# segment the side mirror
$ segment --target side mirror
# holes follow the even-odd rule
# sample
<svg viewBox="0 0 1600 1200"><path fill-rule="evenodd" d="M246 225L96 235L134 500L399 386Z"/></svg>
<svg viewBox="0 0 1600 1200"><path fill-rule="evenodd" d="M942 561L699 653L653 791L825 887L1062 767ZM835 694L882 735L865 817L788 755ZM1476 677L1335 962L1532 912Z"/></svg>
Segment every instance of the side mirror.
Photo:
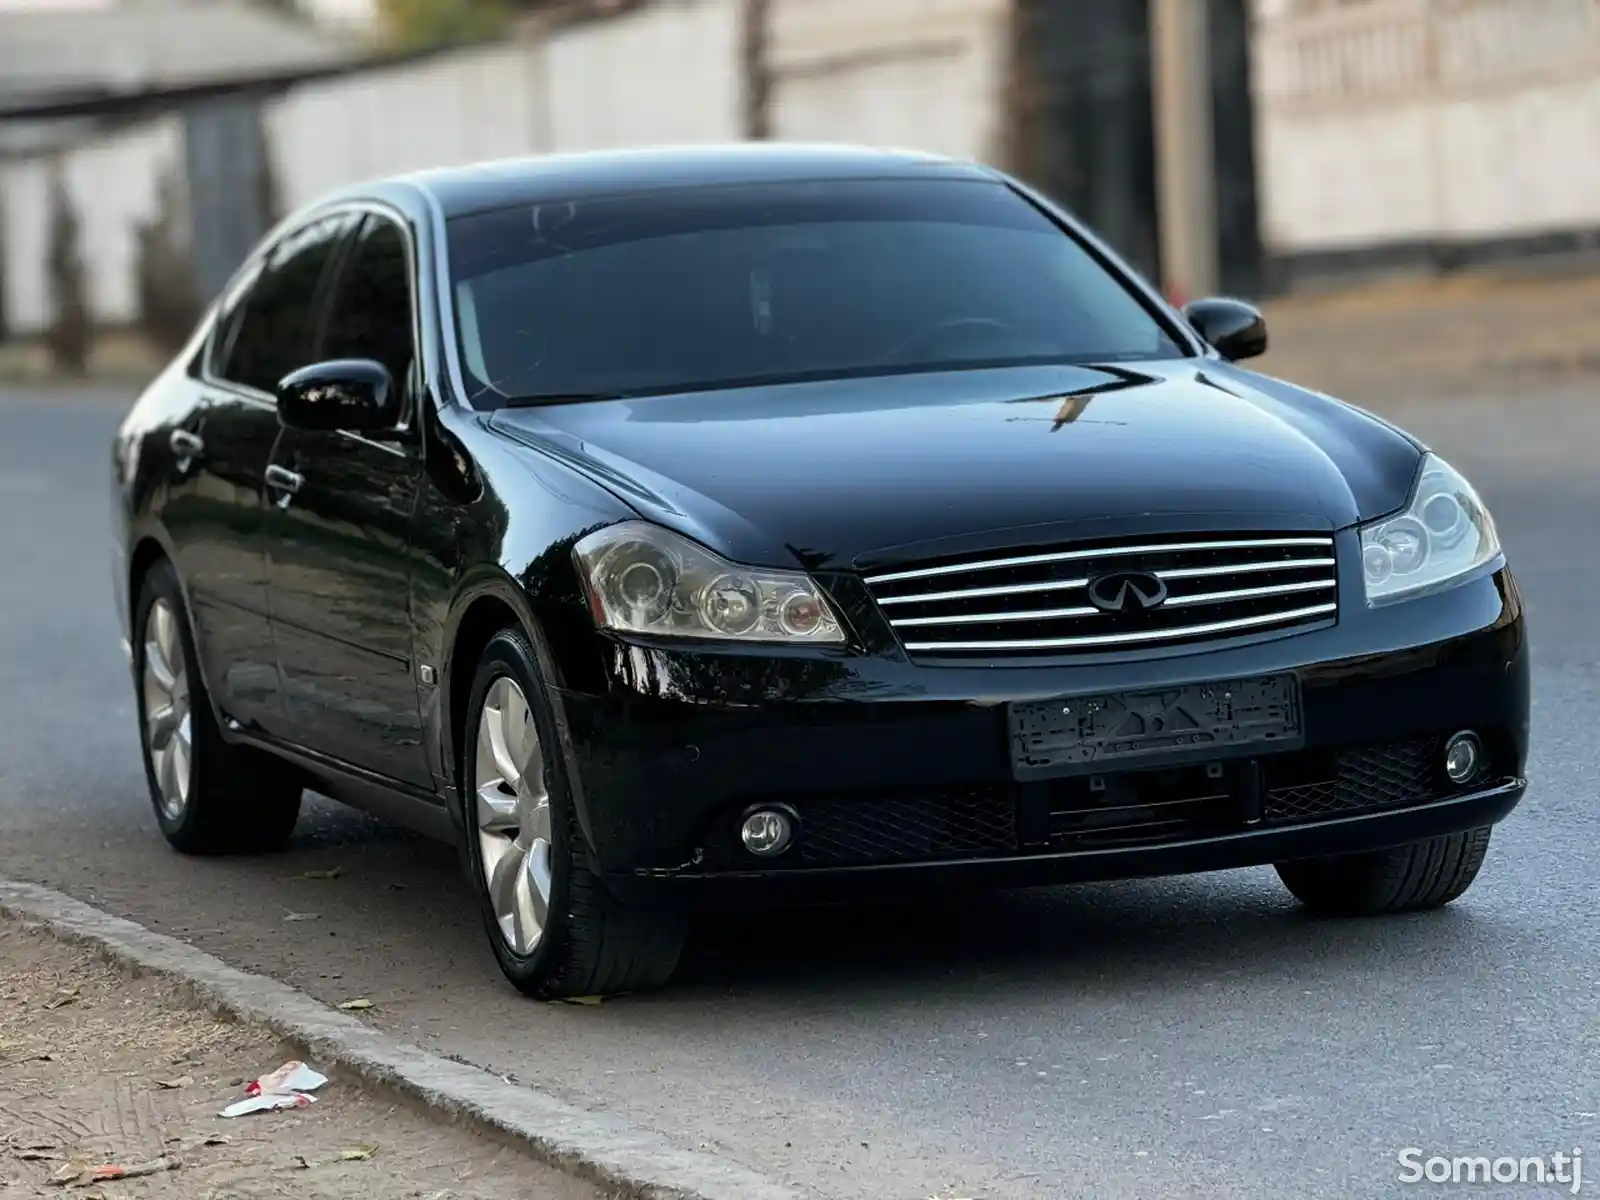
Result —
<svg viewBox="0 0 1600 1200"><path fill-rule="evenodd" d="M278 384L277 399L280 423L287 428L310 431L382 432L396 429L401 417L399 396L390 373L383 365L369 359L332 360L307 366L289 374Z"/></svg>
<svg viewBox="0 0 1600 1200"><path fill-rule="evenodd" d="M1183 308L1184 316L1201 337L1228 361L1238 361L1258 356L1266 352L1268 345L1268 334L1264 317L1258 309L1243 301L1224 298L1194 300Z"/></svg>

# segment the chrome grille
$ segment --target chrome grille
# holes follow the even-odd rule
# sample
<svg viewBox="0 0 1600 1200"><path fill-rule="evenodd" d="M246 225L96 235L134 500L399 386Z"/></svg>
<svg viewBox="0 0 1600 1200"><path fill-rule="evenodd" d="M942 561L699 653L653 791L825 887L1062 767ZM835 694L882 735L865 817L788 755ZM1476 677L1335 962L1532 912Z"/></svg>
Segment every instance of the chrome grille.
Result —
<svg viewBox="0 0 1600 1200"><path fill-rule="evenodd" d="M923 565L865 575L866 585L908 652L917 657L996 657L1085 653L1166 647L1257 634L1264 636L1303 626L1337 619L1337 569L1332 536L1311 534L1201 535L1077 544L1057 549ZM1089 585L1097 576L1119 569L1155 573L1167 586L1168 598L1155 609L1105 613L1088 602Z"/></svg>

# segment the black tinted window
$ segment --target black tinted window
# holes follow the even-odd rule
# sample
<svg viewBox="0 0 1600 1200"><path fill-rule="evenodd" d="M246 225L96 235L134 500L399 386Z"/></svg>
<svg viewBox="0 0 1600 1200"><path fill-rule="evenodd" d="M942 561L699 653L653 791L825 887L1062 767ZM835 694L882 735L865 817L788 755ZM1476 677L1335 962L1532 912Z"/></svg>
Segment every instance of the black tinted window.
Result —
<svg viewBox="0 0 1600 1200"><path fill-rule="evenodd" d="M389 369L398 386L405 387L413 355L413 329L410 290L410 271L403 234L391 220L369 215L338 275L320 357L325 359L362 358L377 360Z"/></svg>
<svg viewBox="0 0 1600 1200"><path fill-rule="evenodd" d="M250 292L220 374L228 379L272 394L284 375L309 363L313 356L314 310L320 280L341 236L347 231L354 218L343 215L316 222L288 236L270 254L256 284Z"/></svg>
<svg viewBox="0 0 1600 1200"><path fill-rule="evenodd" d="M748 382L1033 363L1154 359L1184 354L1151 311L1080 243L1019 195L999 183L917 180L688 189L651 195L544 204L454 218L449 228L449 246L460 352L474 394L490 396L663 392Z"/></svg>
<svg viewBox="0 0 1600 1200"><path fill-rule="evenodd" d="M214 376L226 378L225 369L229 352L247 301L260 273L257 268L246 272L237 278L219 300L212 338L208 349L207 368Z"/></svg>

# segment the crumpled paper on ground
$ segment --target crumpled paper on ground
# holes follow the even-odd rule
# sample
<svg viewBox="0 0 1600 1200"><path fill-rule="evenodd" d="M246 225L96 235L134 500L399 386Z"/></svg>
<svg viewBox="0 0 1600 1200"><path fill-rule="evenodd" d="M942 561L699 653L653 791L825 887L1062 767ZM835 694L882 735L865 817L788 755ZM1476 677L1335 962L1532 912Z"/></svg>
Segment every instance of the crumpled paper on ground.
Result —
<svg viewBox="0 0 1600 1200"><path fill-rule="evenodd" d="M291 1060L269 1074L250 1082L246 1088L246 1098L228 1106L219 1115L225 1118L233 1118L258 1112L307 1107L314 1103L315 1097L309 1094L328 1082L327 1077L297 1060Z"/></svg>

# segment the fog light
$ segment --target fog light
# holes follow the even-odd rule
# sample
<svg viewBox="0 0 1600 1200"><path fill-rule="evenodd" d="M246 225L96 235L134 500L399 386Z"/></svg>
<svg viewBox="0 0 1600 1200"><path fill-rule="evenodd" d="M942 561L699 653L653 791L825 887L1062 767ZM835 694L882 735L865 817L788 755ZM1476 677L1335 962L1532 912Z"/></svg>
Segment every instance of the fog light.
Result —
<svg viewBox="0 0 1600 1200"><path fill-rule="evenodd" d="M741 826L740 834L743 845L751 854L770 859L782 854L792 845L796 821L790 812L778 807L764 807L747 813Z"/></svg>
<svg viewBox="0 0 1600 1200"><path fill-rule="evenodd" d="M1446 774L1454 784L1463 784L1469 782L1478 774L1483 758L1481 742L1473 732L1462 731L1453 735L1446 744L1444 762Z"/></svg>

